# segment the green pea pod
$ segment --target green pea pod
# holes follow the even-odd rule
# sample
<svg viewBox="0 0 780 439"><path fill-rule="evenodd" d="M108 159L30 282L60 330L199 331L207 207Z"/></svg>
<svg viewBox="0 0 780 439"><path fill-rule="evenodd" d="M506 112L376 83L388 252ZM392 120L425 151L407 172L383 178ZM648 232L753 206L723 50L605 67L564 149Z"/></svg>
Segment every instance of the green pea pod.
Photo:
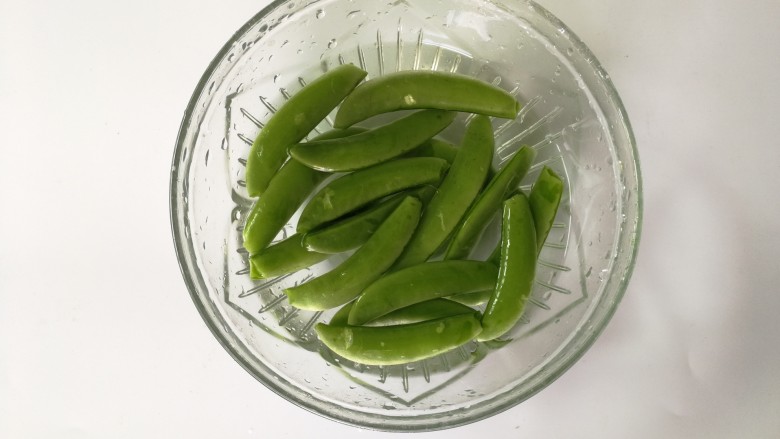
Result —
<svg viewBox="0 0 780 439"><path fill-rule="evenodd" d="M460 294L449 297L448 296L448 300L456 302L464 305L473 306L477 306L488 302L493 293L493 289L489 289L491 290L487 290L470 293Z"/></svg>
<svg viewBox="0 0 780 439"><path fill-rule="evenodd" d="M533 215L536 229L537 245L537 256L541 251L552 227L553 222L558 210L563 190L563 180L557 175L552 170L545 166L536 180L529 196L529 201ZM486 260L497 266L500 262L500 242Z"/></svg>
<svg viewBox="0 0 780 439"><path fill-rule="evenodd" d="M318 192L314 196L302 211L297 227L297 232L307 232L321 225L329 222L385 196L413 187L425 185L438 185L449 166L444 159L421 157L394 160L348 174L332 181Z"/></svg>
<svg viewBox="0 0 780 439"><path fill-rule="evenodd" d="M462 314L473 314L475 310L463 304L446 299L433 299L427 301L414 304L394 311L384 315L372 321L368 326L382 326L414 323ZM348 317L354 303L354 301L343 306L330 320L329 325L334 326L344 326L348 325Z"/></svg>
<svg viewBox="0 0 780 439"><path fill-rule="evenodd" d="M504 203L502 219L501 256L497 283L494 291L485 309L482 319L483 332L478 337L479 341L491 340L501 336L511 329L521 317L531 292L534 281L537 256L536 232L529 202L525 195L521 193L512 197Z"/></svg>
<svg viewBox="0 0 780 439"><path fill-rule="evenodd" d="M537 253L541 251L549 233L558 210L564 187L562 179L549 168L545 166L540 173L529 195L529 201L533 216L536 229L537 247Z"/></svg>
<svg viewBox="0 0 780 439"><path fill-rule="evenodd" d="M451 165L454 161L459 150L457 146L443 140L435 138L431 138L418 146L407 154L408 157L436 157L444 159Z"/></svg>
<svg viewBox="0 0 780 439"><path fill-rule="evenodd" d="M473 204L454 234L445 254L445 259L464 259L468 256L489 222L500 208L507 195L514 190L527 172L536 156L536 151L532 148L526 146L518 150L515 154L495 176Z"/></svg>
<svg viewBox="0 0 780 439"><path fill-rule="evenodd" d="M421 219L420 224L407 247L395 265L396 270L426 261L452 233L481 190L491 163L494 149L494 141L492 128L488 117L477 115L467 127L461 147L449 172L442 182L438 191L426 208Z"/></svg>
<svg viewBox="0 0 780 439"><path fill-rule="evenodd" d="M512 119L517 116L520 105L514 97L505 91L493 85L474 78L458 74L433 71L403 71L389 74L367 81L356 88L343 102L339 108L334 123L334 127L340 128L349 126L375 115L398 110L427 108L467 112Z"/></svg>
<svg viewBox="0 0 780 439"><path fill-rule="evenodd" d="M246 220L243 231L244 246L250 254L254 254L267 246L310 194L329 174L313 170L293 160L289 160L272 179L262 196L255 203ZM347 130L331 130L317 137L320 139L328 139L353 135L363 131L358 128L351 128Z"/></svg>
<svg viewBox="0 0 780 439"><path fill-rule="evenodd" d="M377 327L357 326L333 326L320 323L314 326L320 340L335 353L351 361L369 365L390 365L407 363L432 357L456 348L467 343L481 332L479 313L468 313L410 324Z"/></svg>
<svg viewBox="0 0 780 439"><path fill-rule="evenodd" d="M401 252L418 223L422 204L417 198L409 196L387 218L368 241L343 263L331 271L300 285L285 290L291 305L301 309L320 311L333 308L348 302L358 295L361 291L384 273L392 264Z"/></svg>
<svg viewBox="0 0 780 439"><path fill-rule="evenodd" d="M415 196L426 205L437 189L432 186L424 186L418 189L395 195L371 208L315 231L307 233L304 239L304 244L308 249L316 252L333 254L348 251L358 247L368 240L385 219L402 202L406 195Z"/></svg>
<svg viewBox="0 0 780 439"><path fill-rule="evenodd" d="M294 272L323 261L332 255L324 254L309 250L303 244L303 235L295 234L288 238L265 248L250 258L250 271L254 270L255 275L251 277L255 279L270 278Z"/></svg>
<svg viewBox="0 0 780 439"><path fill-rule="evenodd" d="M388 313L413 304L437 298L494 289L499 270L493 265L485 262L453 260L423 263L390 273L368 286L358 298L351 310L348 321L350 325L362 325Z"/></svg>
<svg viewBox="0 0 780 439"><path fill-rule="evenodd" d="M299 143L291 147L289 153L293 158L311 168L323 171L338 172L350 171L375 165L399 156L411 150L440 132L454 120L456 113L439 110L426 110L413 113L390 123L365 132L361 134L339 139Z"/></svg>
<svg viewBox="0 0 780 439"><path fill-rule="evenodd" d="M325 73L304 87L283 104L264 125L251 147L246 166L246 187L250 196L254 197L262 194L287 157L287 148L298 142L311 132L363 79L367 73L351 64L344 64Z"/></svg>

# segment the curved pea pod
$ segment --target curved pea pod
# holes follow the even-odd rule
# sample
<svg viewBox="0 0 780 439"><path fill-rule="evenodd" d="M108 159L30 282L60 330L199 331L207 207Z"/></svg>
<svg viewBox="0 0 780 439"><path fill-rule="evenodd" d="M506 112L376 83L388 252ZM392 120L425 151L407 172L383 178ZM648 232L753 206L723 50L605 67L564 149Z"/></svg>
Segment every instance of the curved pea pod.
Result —
<svg viewBox="0 0 780 439"><path fill-rule="evenodd" d="M563 190L563 180L549 168L545 166L536 180L529 196L529 202L533 215L536 232L537 246L537 256L541 251L552 227L553 222L558 210ZM487 261L497 265L500 263L500 251L501 247L499 243L488 258Z"/></svg>
<svg viewBox="0 0 780 439"><path fill-rule="evenodd" d="M477 306L488 302L493 293L493 289L489 289L491 290L477 291L478 292L460 294L448 297L448 300L456 302L464 305L471 306Z"/></svg>
<svg viewBox="0 0 780 439"><path fill-rule="evenodd" d="M414 323L462 314L472 314L476 311L469 306L447 299L433 299L424 302L420 302L397 310L384 315L372 321L369 326L382 326ZM334 326L344 326L348 325L348 317L354 303L354 301L343 306L330 320L329 325Z"/></svg>
<svg viewBox="0 0 780 439"><path fill-rule="evenodd" d="M392 196L388 199L364 211L317 230L305 234L304 244L310 251L333 254L348 251L358 247L368 240L382 223L395 209L407 195L416 197L426 204L437 190L432 186L423 186L423 187Z"/></svg>
<svg viewBox="0 0 780 439"><path fill-rule="evenodd" d="M485 228L509 193L513 191L528 171L536 155L536 151L532 148L525 146L520 149L492 179L468 211L459 225L445 253L445 259L463 259L468 257L473 247L479 239Z"/></svg>
<svg viewBox="0 0 780 439"><path fill-rule="evenodd" d="M495 287L498 270L493 264L477 261L465 261L454 260L424 263L387 274L367 287L354 303L347 322L351 325L362 325L386 314L413 304L437 298L493 289Z"/></svg>
<svg viewBox="0 0 780 439"><path fill-rule="evenodd" d="M413 187L425 185L438 185L449 166L444 159L426 157L393 160L345 175L331 182L314 195L302 212L297 225L297 232L307 232L323 224L327 223L385 196Z"/></svg>
<svg viewBox="0 0 780 439"><path fill-rule="evenodd" d="M491 163L494 149L494 141L492 128L488 117L477 115L471 122L465 132L461 147L447 175L442 182L437 193L425 209L418 228L396 264L395 269L411 266L428 259L452 233L479 193L483 185Z"/></svg>
<svg viewBox="0 0 780 439"><path fill-rule="evenodd" d="M431 138L421 144L408 153L407 156L412 157L436 157L444 159L451 165L454 161L457 155L459 148L451 143L437 138Z"/></svg>
<svg viewBox="0 0 780 439"><path fill-rule="evenodd" d="M289 160L274 176L262 196L256 201L245 222L243 232L243 245L250 254L254 254L267 246L310 194L329 174L313 170L293 160ZM358 128L351 128L344 130L334 130L324 133L316 138L323 139L336 138L342 136L348 136L364 131Z"/></svg>
<svg viewBox="0 0 780 439"><path fill-rule="evenodd" d="M549 233L558 210L564 187L562 179L549 168L545 166L540 173L529 195L529 202L533 216L536 229L537 249L537 253L541 251Z"/></svg>
<svg viewBox="0 0 780 439"><path fill-rule="evenodd" d="M485 309L482 319L483 332L478 337L479 341L491 340L501 336L511 329L521 317L533 286L537 256L536 233L529 202L525 195L520 193L507 200L504 204L502 219L501 254L498 278L495 289Z"/></svg>
<svg viewBox="0 0 780 439"><path fill-rule="evenodd" d="M511 119L517 116L520 105L514 97L500 88L474 78L458 74L433 71L403 71L389 74L367 81L356 88L343 102L339 108L333 126L339 128L347 127L377 114L406 109L422 109L426 108L468 112Z"/></svg>
<svg viewBox="0 0 780 439"><path fill-rule="evenodd" d="M479 314L475 312L468 314L462 314L410 324L375 327L361 326L333 326L320 323L314 326L320 340L335 353L351 361L369 365L390 365L406 363L432 357L456 348L470 341L481 332Z"/></svg>
<svg viewBox="0 0 780 439"><path fill-rule="evenodd" d="M358 295L361 291L384 273L392 264L401 252L418 223L421 209L421 202L416 198L409 196L387 218L368 241L343 263L331 271L302 284L285 290L291 305L301 309L320 311L333 308L348 302Z"/></svg>
<svg viewBox="0 0 780 439"><path fill-rule="evenodd" d="M279 276L297 271L325 260L332 255L312 251L306 248L303 243L303 235L299 234L295 234L284 240L267 247L251 257L250 258L250 271L255 274L250 274L253 279L269 278Z"/></svg>
<svg viewBox="0 0 780 439"><path fill-rule="evenodd" d="M381 163L406 153L440 132L454 120L456 113L439 110L423 110L358 135L337 139L299 143L290 148L289 153L293 158L311 168L323 171L338 172L357 170Z"/></svg>
<svg viewBox="0 0 780 439"><path fill-rule="evenodd" d="M311 132L363 79L367 73L351 64L344 64L325 73L304 87L283 104L264 125L251 147L246 166L246 187L250 196L259 196L265 191L271 180L287 157L287 148L298 142Z"/></svg>

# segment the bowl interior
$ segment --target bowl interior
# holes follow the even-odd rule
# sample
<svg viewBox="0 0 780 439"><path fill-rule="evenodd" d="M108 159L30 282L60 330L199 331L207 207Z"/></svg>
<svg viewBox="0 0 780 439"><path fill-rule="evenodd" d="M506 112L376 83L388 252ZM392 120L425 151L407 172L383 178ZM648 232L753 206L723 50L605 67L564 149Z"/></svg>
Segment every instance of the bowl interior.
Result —
<svg viewBox="0 0 780 439"><path fill-rule="evenodd" d="M532 2L450 1L407 0L387 4L366 0L324 0L305 3L292 1L274 3L245 24L217 56L194 93L181 128L172 170L171 202L174 237L184 277L197 306L210 328L238 362L268 387L297 404L334 419L366 427L393 430L423 430L449 427L480 419L519 403L555 379L583 353L605 325L622 295L633 267L641 212L639 170L630 127L611 83L588 49L551 15ZM512 92L524 106L516 120L492 120L497 137L494 166L500 166L522 145L532 145L538 152L537 161L520 186L527 191L544 164L566 179L564 200L538 264L536 285L523 319L502 343L473 343L439 357L402 366L367 367L339 358L320 345L312 329L315 322L328 320L333 312L304 312L290 307L282 290L330 270L349 255L338 255L307 270L265 281L251 281L241 238L242 220L252 206L243 181L248 148L268 117L291 95L320 74L342 63L354 63L374 77L394 71L416 69L450 71L477 77ZM468 115L461 115L442 136L458 144ZM487 254L499 237L487 232L477 253ZM297 213L277 238L294 233ZM332 114L315 131L329 130Z"/></svg>

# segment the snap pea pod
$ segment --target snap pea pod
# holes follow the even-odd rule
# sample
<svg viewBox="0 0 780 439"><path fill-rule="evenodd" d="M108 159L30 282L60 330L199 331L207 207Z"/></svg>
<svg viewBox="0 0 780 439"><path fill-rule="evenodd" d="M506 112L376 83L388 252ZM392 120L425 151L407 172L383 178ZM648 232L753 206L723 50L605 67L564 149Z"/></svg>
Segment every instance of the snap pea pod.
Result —
<svg viewBox="0 0 780 439"><path fill-rule="evenodd" d="M310 194L329 174L313 170L293 160L288 160L271 180L265 191L255 203L246 220L243 231L243 245L250 254L254 254L267 246ZM364 130L358 128L352 128L345 130L334 130L321 134L317 139L330 139L357 134Z"/></svg>
<svg viewBox="0 0 780 439"><path fill-rule="evenodd" d="M518 150L515 154L490 182L470 208L459 225L445 253L444 259L464 259L468 256L494 214L500 209L501 204L509 193L513 191L528 171L536 155L536 151L532 148L525 146Z"/></svg>
<svg viewBox="0 0 780 439"><path fill-rule="evenodd" d="M362 325L388 313L407 306L436 298L487 290L495 288L498 269L492 264L479 261L467 261L453 260L423 263L387 274L367 287L354 303L347 322L351 325Z"/></svg>
<svg viewBox="0 0 780 439"><path fill-rule="evenodd" d="M459 149L457 146L443 140L436 138L431 138L418 146L407 154L408 157L436 157L444 159L451 165L454 161Z"/></svg>
<svg viewBox="0 0 780 439"><path fill-rule="evenodd" d="M251 275L253 279L271 278L294 272L313 265L325 260L332 255L312 251L306 248L303 243L303 235L299 234L294 234L286 239L265 248L251 257L250 258L251 270L253 267L255 275Z"/></svg>
<svg viewBox="0 0 780 439"><path fill-rule="evenodd" d="M251 197L260 196L266 189L269 183L287 157L287 147L298 142L311 132L355 87L366 76L366 72L350 64L344 64L325 73L304 87L283 104L264 125L251 147L246 166L246 188Z"/></svg>
<svg viewBox="0 0 780 439"><path fill-rule="evenodd" d="M417 323L377 327L359 326L333 326L320 323L314 326L320 340L329 348L337 354L349 360L368 365L390 365L406 363L432 357L456 348L472 340L481 331L479 314L475 312L468 314L461 314Z"/></svg>
<svg viewBox="0 0 780 439"><path fill-rule="evenodd" d="M460 294L448 297L448 300L456 302L465 305L471 306L475 306L483 304L489 301L490 297L492 296L493 290L492 289L470 293Z"/></svg>
<svg viewBox="0 0 780 439"><path fill-rule="evenodd" d="M512 95L493 85L474 78L458 74L433 71L403 71L389 74L367 81L356 88L342 103L335 118L334 127L339 128L347 127L377 114L406 109L419 109L428 108L467 112L512 119L516 117L520 107L519 103Z"/></svg>
<svg viewBox="0 0 780 439"><path fill-rule="evenodd" d="M318 192L303 209L297 225L297 232L307 232L321 225L329 222L385 196L413 187L425 185L438 185L448 167L447 162L442 159L429 157L421 157L394 160L348 174L332 181Z"/></svg>
<svg viewBox="0 0 780 439"><path fill-rule="evenodd" d="M387 124L357 135L337 139L299 143L290 148L289 153L293 158L311 168L323 171L338 172L350 171L364 168L381 163L406 153L437 134L445 128L454 120L456 113L439 110L422 110Z"/></svg>
<svg viewBox="0 0 780 439"><path fill-rule="evenodd" d="M446 317L461 314L473 314L475 310L463 304L446 299L434 299L423 302L420 302L394 311L384 315L372 321L369 326L382 326L414 323ZM344 326L348 325L348 317L354 303L354 301L343 306L330 320L329 325L334 326Z"/></svg>
<svg viewBox="0 0 780 439"><path fill-rule="evenodd" d="M461 147L447 175L441 183L439 190L425 209L419 225L408 245L394 267L398 269L417 264L428 259L452 233L481 190L491 163L494 149L494 139L491 123L486 116L477 115L469 124L464 135Z"/></svg>
<svg viewBox="0 0 780 439"><path fill-rule="evenodd" d="M285 290L291 305L301 309L320 311L333 308L348 302L358 295L361 291L384 273L392 264L401 252L418 223L422 204L417 198L408 196L401 203L387 218L366 243L344 262L331 271L302 284Z"/></svg>
<svg viewBox="0 0 780 439"><path fill-rule="evenodd" d="M529 196L529 201L533 215L536 230L537 248L537 256L541 251L550 231L559 206L563 190L563 180L549 168L545 166L536 180ZM486 260L496 265L500 264L500 242Z"/></svg>
<svg viewBox="0 0 780 439"><path fill-rule="evenodd" d="M423 187L395 195L371 208L315 231L307 233L304 239L304 244L310 251L333 254L348 251L358 247L368 240L389 214L402 202L406 195L411 195L421 200L423 205L427 204L437 190L434 186L423 186Z"/></svg>
<svg viewBox="0 0 780 439"><path fill-rule="evenodd" d="M563 190L563 180L549 168L545 166L540 173L529 195L529 201L536 228L537 249L537 253L541 251L549 233L558 210Z"/></svg>
<svg viewBox="0 0 780 439"><path fill-rule="evenodd" d="M537 255L536 232L530 205L526 196L520 193L504 202L502 217L501 254L498 277L495 289L485 309L482 319L483 332L477 337L479 341L491 340L501 336L511 329L521 317L534 282Z"/></svg>

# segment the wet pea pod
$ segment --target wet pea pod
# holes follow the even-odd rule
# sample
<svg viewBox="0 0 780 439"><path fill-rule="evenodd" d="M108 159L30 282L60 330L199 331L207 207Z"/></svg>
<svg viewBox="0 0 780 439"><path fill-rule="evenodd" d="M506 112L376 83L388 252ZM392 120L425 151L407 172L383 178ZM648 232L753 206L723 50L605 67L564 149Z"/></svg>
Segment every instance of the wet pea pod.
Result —
<svg viewBox="0 0 780 439"><path fill-rule="evenodd" d="M536 155L536 151L532 148L525 146L518 150L515 154L493 178L470 208L454 233L445 254L445 259L462 259L467 258L489 222L500 208L509 193L513 191L528 171Z"/></svg>
<svg viewBox="0 0 780 439"><path fill-rule="evenodd" d="M421 200L425 206L436 192L436 186L424 186L391 197L364 211L351 216L320 229L307 233L304 239L304 245L311 251L330 254L348 251L358 247L368 240L385 219L403 200L408 194Z"/></svg>
<svg viewBox="0 0 780 439"><path fill-rule="evenodd" d="M270 243L309 195L329 174L311 169L293 160L288 160L271 180L265 191L255 203L246 220L243 231L243 245L251 256L264 248ZM360 128L351 128L344 130L334 130L324 133L316 138L323 139L330 139L345 136L349 136L362 132Z"/></svg>
<svg viewBox="0 0 780 439"><path fill-rule="evenodd" d="M251 257L250 262L254 272L253 278L258 279L275 277L294 272L309 267L326 259L332 255L311 251L305 247L303 241L304 236L300 234L294 234L286 239L265 248Z"/></svg>
<svg viewBox="0 0 780 439"><path fill-rule="evenodd" d="M411 157L436 157L444 159L451 165L454 161L457 155L459 148L451 143L437 138L431 138L421 144L408 153L406 156Z"/></svg>
<svg viewBox="0 0 780 439"><path fill-rule="evenodd" d="M419 157L394 160L350 173L332 181L314 195L302 212L297 225L297 232L307 232L319 226L337 219L380 198L414 187L426 185L438 186L448 167L447 162L443 159L428 157Z"/></svg>
<svg viewBox="0 0 780 439"><path fill-rule="evenodd" d="M372 321L368 326L382 326L414 323L462 314L472 314L476 311L469 306L447 299L434 299L417 303L388 313ZM355 303L354 301L345 305L336 312L330 320L329 325L334 326L343 326L348 325L348 320L349 314Z"/></svg>
<svg viewBox="0 0 780 439"><path fill-rule="evenodd" d="M354 303L347 322L351 325L362 325L393 311L421 302L437 298L494 289L499 270L492 264L486 262L453 260L423 263L387 274L367 287Z"/></svg>
<svg viewBox="0 0 780 439"><path fill-rule="evenodd" d="M529 195L529 201L536 229L537 254L541 251L551 229L560 204L564 186L562 179L551 169L545 166L540 173Z"/></svg>
<svg viewBox="0 0 780 439"><path fill-rule="evenodd" d="M477 337L479 341L492 340L506 333L515 325L522 315L534 282L537 257L536 232L529 201L524 194L520 193L507 200L503 205L500 261L498 277L495 289L485 309L482 319L483 332Z"/></svg>
<svg viewBox="0 0 780 439"><path fill-rule="evenodd" d="M494 149L494 138L491 124L488 117L477 115L467 127L460 149L447 175L442 182L437 193L425 209L418 228L401 256L395 265L395 270L426 261L451 234L476 198L482 188L491 163Z"/></svg>
<svg viewBox="0 0 780 439"><path fill-rule="evenodd" d="M423 110L363 133L343 138L302 143L292 146L288 152L293 158L311 168L323 171L338 172L357 170L381 163L404 154L437 134L445 128L454 120L456 113L439 110Z"/></svg>
<svg viewBox="0 0 780 439"><path fill-rule="evenodd" d="M481 330L479 313L461 314L417 323L377 327L361 326L334 326L320 323L315 326L319 339L335 353L351 361L368 365L387 365L402 364L436 356L466 344L479 334Z"/></svg>
<svg viewBox="0 0 780 439"><path fill-rule="evenodd" d="M286 160L288 147L298 142L310 133L358 84L366 76L366 72L350 64L345 64L327 72L305 86L281 106L264 125L251 147L246 166L246 188L251 197L260 196L267 188L272 178Z"/></svg>
<svg viewBox="0 0 780 439"><path fill-rule="evenodd" d="M460 294L448 297L448 300L456 302L464 305L471 306L476 306L481 305L488 302L493 293L493 289L488 290L480 291L475 292Z"/></svg>
<svg viewBox="0 0 780 439"><path fill-rule="evenodd" d="M375 115L398 110L413 109L437 109L466 112L511 119L517 116L520 105L514 97L500 88L474 78L458 74L433 71L416 71L403 71L389 74L367 81L356 88L340 105L333 126L339 128L347 127Z"/></svg>
<svg viewBox="0 0 780 439"><path fill-rule="evenodd" d="M349 258L331 271L302 284L285 290L291 305L301 309L319 311L334 308L350 301L385 272L390 267L401 252L411 236L419 220L422 203L417 198L408 196L401 203L387 218L370 238Z"/></svg>
<svg viewBox="0 0 780 439"><path fill-rule="evenodd" d="M537 251L537 255L540 253L552 227L553 222L558 210L564 186L562 179L549 168L545 166L542 170L533 186L529 196L529 203L533 214L536 233ZM500 251L501 247L500 242L486 260L497 265L500 263Z"/></svg>

